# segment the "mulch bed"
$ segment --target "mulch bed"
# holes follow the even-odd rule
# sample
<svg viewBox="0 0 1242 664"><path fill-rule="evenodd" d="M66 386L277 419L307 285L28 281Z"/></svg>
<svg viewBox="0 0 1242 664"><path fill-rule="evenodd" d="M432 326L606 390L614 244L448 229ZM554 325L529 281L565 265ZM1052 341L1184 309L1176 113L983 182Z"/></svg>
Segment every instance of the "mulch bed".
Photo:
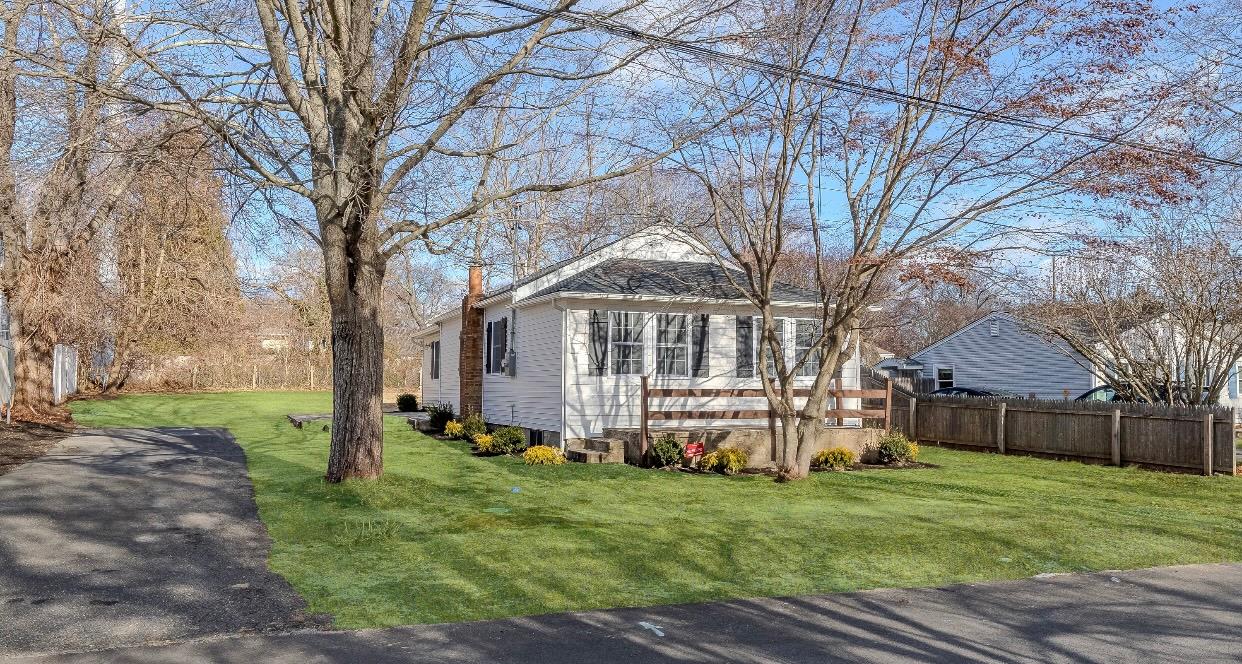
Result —
<svg viewBox="0 0 1242 664"><path fill-rule="evenodd" d="M27 422L15 421L10 425L0 424L0 476L31 460L41 457L56 443L68 436L73 430L71 426L63 425L52 426Z"/></svg>

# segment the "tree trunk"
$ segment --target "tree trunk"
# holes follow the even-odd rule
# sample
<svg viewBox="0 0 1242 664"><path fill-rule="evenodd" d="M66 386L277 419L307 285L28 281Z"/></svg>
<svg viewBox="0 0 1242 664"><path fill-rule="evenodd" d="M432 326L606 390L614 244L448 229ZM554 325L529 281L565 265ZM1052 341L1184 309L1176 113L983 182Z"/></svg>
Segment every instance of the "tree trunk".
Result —
<svg viewBox="0 0 1242 664"><path fill-rule="evenodd" d="M332 321L333 389L333 412L330 453L326 478L331 483L353 478L374 479L383 472L383 443L382 386L384 341L381 310L382 264L378 266L374 254L362 260L356 254L346 259L325 243L325 267L328 283Z"/></svg>
<svg viewBox="0 0 1242 664"><path fill-rule="evenodd" d="M53 383L55 338L49 329L28 329L23 324L19 309L11 309L11 330L13 334L15 362L14 371L14 391L13 400L15 408L23 408L35 413L45 414L55 409Z"/></svg>

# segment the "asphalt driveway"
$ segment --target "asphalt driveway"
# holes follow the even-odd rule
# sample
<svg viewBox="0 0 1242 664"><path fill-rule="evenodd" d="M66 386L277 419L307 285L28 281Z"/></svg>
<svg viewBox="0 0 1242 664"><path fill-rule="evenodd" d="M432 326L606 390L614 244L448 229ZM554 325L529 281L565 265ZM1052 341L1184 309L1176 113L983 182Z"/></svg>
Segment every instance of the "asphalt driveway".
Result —
<svg viewBox="0 0 1242 664"><path fill-rule="evenodd" d="M55 445L47 454L0 477L0 656L24 653L82 651L217 635L292 629L306 624L302 600L284 580L266 569L270 540L258 517L243 453L226 431L210 429L107 430L74 435Z"/></svg>

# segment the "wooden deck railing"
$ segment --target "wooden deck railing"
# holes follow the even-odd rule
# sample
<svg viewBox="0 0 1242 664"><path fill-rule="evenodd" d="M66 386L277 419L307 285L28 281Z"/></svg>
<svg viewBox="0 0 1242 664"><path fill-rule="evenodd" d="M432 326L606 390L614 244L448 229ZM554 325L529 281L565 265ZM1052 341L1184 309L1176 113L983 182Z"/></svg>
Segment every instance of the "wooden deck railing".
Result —
<svg viewBox="0 0 1242 664"><path fill-rule="evenodd" d="M650 388L648 376L643 376L641 382L641 411L640 444L642 452L646 452L650 421L697 420L752 420L767 419L774 440L777 416L770 408L729 410L687 409L670 409L652 410L649 402L654 398L687 398L702 399L725 398L764 398L767 394L761 389ZM838 420L848 418L881 419L885 429L890 428L892 420L892 384L889 380L884 389L829 389L827 396L837 398L883 399L883 408L834 409L825 412L824 418ZM794 397L809 397L810 389L800 388L794 390Z"/></svg>

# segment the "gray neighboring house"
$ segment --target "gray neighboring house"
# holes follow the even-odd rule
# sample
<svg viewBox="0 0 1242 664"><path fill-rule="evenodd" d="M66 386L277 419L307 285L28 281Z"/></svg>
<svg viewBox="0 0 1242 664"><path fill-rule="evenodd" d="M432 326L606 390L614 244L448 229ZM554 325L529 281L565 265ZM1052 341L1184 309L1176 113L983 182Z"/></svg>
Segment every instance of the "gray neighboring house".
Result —
<svg viewBox="0 0 1242 664"><path fill-rule="evenodd" d="M1047 399L1072 399L1102 383L1088 368L1090 364L1085 357L1064 345L1054 343L1030 330L1030 324L1009 313L993 311L907 358L887 358L875 367L897 377L903 374L920 374L931 390L948 387L962 387L1005 391L1020 396Z"/></svg>

